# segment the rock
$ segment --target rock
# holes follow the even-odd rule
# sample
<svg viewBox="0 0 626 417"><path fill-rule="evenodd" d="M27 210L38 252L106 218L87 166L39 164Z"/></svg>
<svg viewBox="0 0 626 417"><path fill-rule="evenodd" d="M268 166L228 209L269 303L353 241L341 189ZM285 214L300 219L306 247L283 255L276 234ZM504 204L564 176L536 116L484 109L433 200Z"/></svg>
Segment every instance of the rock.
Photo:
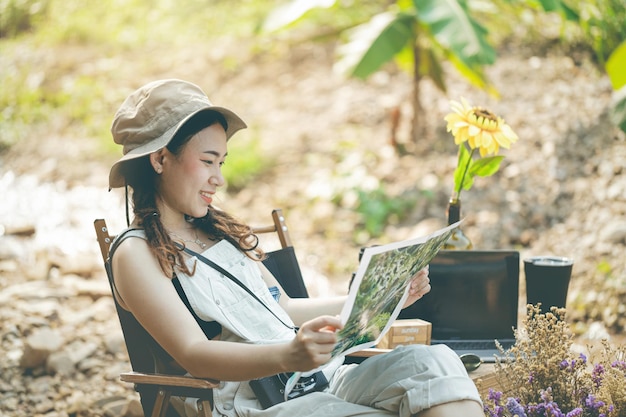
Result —
<svg viewBox="0 0 626 417"><path fill-rule="evenodd" d="M34 331L25 341L23 356L20 360L20 367L27 369L43 365L52 352L57 351L63 342L63 337L57 332L48 328L43 328Z"/></svg>
<svg viewBox="0 0 626 417"><path fill-rule="evenodd" d="M55 403L51 400L47 398L43 398L42 400L37 403L35 407L35 411L39 414L48 414L48 412L54 411L55 405Z"/></svg>
<svg viewBox="0 0 626 417"><path fill-rule="evenodd" d="M47 375L42 375L44 376L34 377L27 385L28 392L37 396L43 396L51 392L55 392L55 386L56 382L54 377Z"/></svg>
<svg viewBox="0 0 626 417"><path fill-rule="evenodd" d="M91 252L84 252L70 255L66 254L59 254L52 257L52 264L58 267L62 275L77 275L83 277L91 277L95 271L100 271L104 269L102 262L97 259Z"/></svg>
<svg viewBox="0 0 626 417"><path fill-rule="evenodd" d="M108 281L104 280L90 280L74 274L65 274L60 278L63 287L72 289L75 294L88 296L95 300L102 297L111 295L111 290Z"/></svg>
<svg viewBox="0 0 626 417"><path fill-rule="evenodd" d="M10 394L3 396L2 400L2 404L3 410L8 411L13 411L17 410L19 403L19 399L17 396Z"/></svg>
<svg viewBox="0 0 626 417"><path fill-rule="evenodd" d="M23 268L23 273L26 279L34 281L45 281L49 276L51 265L47 257L45 256L36 255L34 263L29 263L27 267Z"/></svg>
<svg viewBox="0 0 626 417"><path fill-rule="evenodd" d="M122 411L122 417L143 417L144 415L142 406L139 400L135 398L131 398L127 403L125 407Z"/></svg>
<svg viewBox="0 0 626 417"><path fill-rule="evenodd" d="M79 341L66 348L67 351L70 352L72 359L74 363L78 363L84 360L89 357L95 353L98 347L96 343L90 341L88 342Z"/></svg>
<svg viewBox="0 0 626 417"><path fill-rule="evenodd" d="M75 371L75 367L76 363L73 359L71 354L66 351L57 351L59 352L54 352L47 358L46 365L46 371L50 374L71 375Z"/></svg>
<svg viewBox="0 0 626 417"><path fill-rule="evenodd" d="M589 327L583 337L589 340L604 340L602 339L610 340L610 335L607 330L605 326L600 322L594 322L589 325Z"/></svg>
<svg viewBox="0 0 626 417"><path fill-rule="evenodd" d="M626 222L623 221L610 223L603 229L602 235L602 239L606 241L611 244L626 244Z"/></svg>
<svg viewBox="0 0 626 417"><path fill-rule="evenodd" d="M126 348L125 341L123 335L120 330L120 332L116 332L114 333L104 335L104 344L108 353L115 354L126 352Z"/></svg>
<svg viewBox="0 0 626 417"><path fill-rule="evenodd" d="M0 225L0 229L2 232L0 235L4 234L5 235L12 235L29 237L34 235L36 231L36 228L34 224L16 224L10 225Z"/></svg>
<svg viewBox="0 0 626 417"><path fill-rule="evenodd" d="M75 391L66 399L67 409L67 413L70 415L79 415L83 412L91 411L83 393L79 391Z"/></svg>
<svg viewBox="0 0 626 417"><path fill-rule="evenodd" d="M0 260L6 260L17 259L23 256L25 251L22 247L19 240L13 237L0 236Z"/></svg>
<svg viewBox="0 0 626 417"><path fill-rule="evenodd" d="M130 364L124 363L118 363L112 366L108 366L104 371L103 377L107 380L114 381L119 380L121 373L125 372L129 372L131 369Z"/></svg>
<svg viewBox="0 0 626 417"><path fill-rule="evenodd" d="M106 417L125 417L125 412L130 408L129 404L131 400L125 397L121 396L113 396L109 397L106 397L99 399L92 404L92 408L101 409Z"/></svg>

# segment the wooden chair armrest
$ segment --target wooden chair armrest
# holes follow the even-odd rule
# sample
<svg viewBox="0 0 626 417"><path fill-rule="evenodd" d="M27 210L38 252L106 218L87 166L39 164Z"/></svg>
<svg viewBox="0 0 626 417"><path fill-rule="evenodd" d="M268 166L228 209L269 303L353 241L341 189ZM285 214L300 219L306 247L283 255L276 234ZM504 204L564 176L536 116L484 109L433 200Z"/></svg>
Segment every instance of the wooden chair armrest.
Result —
<svg viewBox="0 0 626 417"><path fill-rule="evenodd" d="M211 389L219 387L219 381L207 379L197 378L190 376L176 376L160 374L150 374L134 372L130 372L120 374L121 381L136 384L142 384L175 387L180 387L200 389Z"/></svg>

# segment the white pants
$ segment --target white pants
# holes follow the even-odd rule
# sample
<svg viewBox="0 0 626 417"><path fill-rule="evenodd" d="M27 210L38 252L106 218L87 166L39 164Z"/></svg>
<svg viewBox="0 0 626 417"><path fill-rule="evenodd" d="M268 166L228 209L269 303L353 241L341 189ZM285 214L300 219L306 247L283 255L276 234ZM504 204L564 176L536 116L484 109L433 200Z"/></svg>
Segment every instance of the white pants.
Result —
<svg viewBox="0 0 626 417"><path fill-rule="evenodd" d="M444 345L429 346L419 345L411 345L397 348L388 353L369 358L359 365L343 365L336 372L330 381L329 388L323 392L316 392L277 405L266 410L261 410L248 384L242 383L236 393L232 410L214 410L214 416L261 417L311 417L315 416L334 417L360 416L365 417L394 416L409 417L421 411L437 405L460 400L473 400L481 404L480 395L457 355Z"/></svg>

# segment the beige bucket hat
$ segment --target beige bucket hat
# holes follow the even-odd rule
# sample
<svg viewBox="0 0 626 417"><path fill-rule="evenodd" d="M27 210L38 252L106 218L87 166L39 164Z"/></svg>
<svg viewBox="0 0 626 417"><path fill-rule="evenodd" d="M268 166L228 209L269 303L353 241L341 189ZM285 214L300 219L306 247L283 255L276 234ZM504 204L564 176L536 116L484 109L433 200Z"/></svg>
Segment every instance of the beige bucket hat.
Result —
<svg viewBox="0 0 626 417"><path fill-rule="evenodd" d="M109 188L124 187L125 179L121 172L121 168L124 162L144 156L161 149L169 143L182 125L195 115L207 110L220 113L226 120L227 124L226 135L228 140L237 131L247 127L244 121L232 111L223 107L214 106L200 87L192 83L176 79L166 79L148 83L129 95L115 114L111 129L114 142L123 146L123 157L112 166L109 177Z"/></svg>

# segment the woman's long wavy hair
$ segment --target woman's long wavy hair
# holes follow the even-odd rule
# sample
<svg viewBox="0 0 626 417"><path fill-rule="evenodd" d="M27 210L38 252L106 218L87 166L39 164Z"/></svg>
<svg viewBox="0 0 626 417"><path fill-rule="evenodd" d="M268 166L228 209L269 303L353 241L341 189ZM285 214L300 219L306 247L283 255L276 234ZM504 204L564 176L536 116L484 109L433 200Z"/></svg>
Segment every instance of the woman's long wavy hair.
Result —
<svg viewBox="0 0 626 417"><path fill-rule="evenodd" d="M132 188L132 202L133 212L137 225L144 229L151 250L157 259L161 268L167 276L173 277L176 267L188 275L193 275L194 271L189 269L184 260L180 246L183 242L174 241L169 235L162 224L156 204L157 188L157 175L150 162L149 155L144 157L126 162L122 169L127 185ZM225 212L210 206L206 215L201 218L189 218L188 220L214 240L226 240L239 249L252 259L256 260L263 259L264 253L258 246L259 240L250 227ZM221 114L211 111L205 111L193 117L182 126L167 146L168 150L177 157L184 147L195 134L207 127L219 122L226 130L226 121Z"/></svg>

